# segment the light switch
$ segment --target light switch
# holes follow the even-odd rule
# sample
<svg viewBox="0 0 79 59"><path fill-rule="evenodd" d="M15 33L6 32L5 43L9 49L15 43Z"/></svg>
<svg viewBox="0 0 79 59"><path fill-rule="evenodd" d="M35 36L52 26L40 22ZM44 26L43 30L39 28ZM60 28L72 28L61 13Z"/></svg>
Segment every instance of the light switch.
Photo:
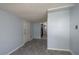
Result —
<svg viewBox="0 0 79 59"><path fill-rule="evenodd" d="M75 29L78 29L78 25L75 25Z"/></svg>

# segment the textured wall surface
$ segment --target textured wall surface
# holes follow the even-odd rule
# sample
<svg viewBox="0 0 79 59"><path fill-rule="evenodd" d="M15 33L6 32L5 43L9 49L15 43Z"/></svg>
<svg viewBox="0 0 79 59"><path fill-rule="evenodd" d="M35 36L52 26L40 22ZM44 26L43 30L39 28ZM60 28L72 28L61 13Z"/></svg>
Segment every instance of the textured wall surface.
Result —
<svg viewBox="0 0 79 59"><path fill-rule="evenodd" d="M68 9L64 10L65 9L54 12L48 12L48 50L49 48L62 49L69 49L69 10Z"/></svg>
<svg viewBox="0 0 79 59"><path fill-rule="evenodd" d="M24 28L24 21L18 17L13 15L14 14L10 14L6 12L2 11L0 11L0 54L7 54L14 50L18 47L19 47L24 44L24 40L23 37L24 31L23 33L24 29L23 26Z"/></svg>

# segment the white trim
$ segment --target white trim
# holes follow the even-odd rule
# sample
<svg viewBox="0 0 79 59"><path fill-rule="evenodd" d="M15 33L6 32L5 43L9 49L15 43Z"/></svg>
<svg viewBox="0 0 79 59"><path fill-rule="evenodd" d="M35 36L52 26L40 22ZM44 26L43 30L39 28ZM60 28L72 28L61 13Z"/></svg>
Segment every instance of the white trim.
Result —
<svg viewBox="0 0 79 59"><path fill-rule="evenodd" d="M71 53L73 55L75 55L73 51L69 49L64 49L52 48L46 48L49 50L54 50L63 51L67 51Z"/></svg>
<svg viewBox="0 0 79 59"><path fill-rule="evenodd" d="M76 54L71 50L70 51L72 55L74 55Z"/></svg>
<svg viewBox="0 0 79 59"><path fill-rule="evenodd" d="M19 46L7 54L8 55L9 55L15 51L17 50L25 44L23 44Z"/></svg>
<svg viewBox="0 0 79 59"><path fill-rule="evenodd" d="M67 51L71 52L72 51L68 49L64 49L52 48L46 48L49 50L56 50L63 51Z"/></svg>
<svg viewBox="0 0 79 59"><path fill-rule="evenodd" d="M28 41L24 43L13 50L6 55L9 55L20 48L21 47L26 43L28 42ZM29 40L30 41L33 39Z"/></svg>
<svg viewBox="0 0 79 59"><path fill-rule="evenodd" d="M56 8L52 8L48 9L48 12L51 11L57 10L65 8L68 8L74 6L74 4L70 5L64 6L61 6Z"/></svg>

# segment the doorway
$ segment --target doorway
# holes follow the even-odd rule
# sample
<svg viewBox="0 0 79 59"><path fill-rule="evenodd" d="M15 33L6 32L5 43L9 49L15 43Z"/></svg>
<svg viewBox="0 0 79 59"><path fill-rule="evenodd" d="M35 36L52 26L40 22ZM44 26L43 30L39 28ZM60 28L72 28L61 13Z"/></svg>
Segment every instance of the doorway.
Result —
<svg viewBox="0 0 79 59"><path fill-rule="evenodd" d="M47 39L47 22L45 22L41 24L41 39Z"/></svg>

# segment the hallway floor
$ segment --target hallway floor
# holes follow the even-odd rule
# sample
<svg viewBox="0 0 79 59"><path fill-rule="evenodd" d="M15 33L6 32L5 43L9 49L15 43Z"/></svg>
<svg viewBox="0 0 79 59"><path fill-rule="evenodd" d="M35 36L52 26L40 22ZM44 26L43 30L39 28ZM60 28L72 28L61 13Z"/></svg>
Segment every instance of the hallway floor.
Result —
<svg viewBox="0 0 79 59"><path fill-rule="evenodd" d="M71 53L66 51L61 51L51 50L47 50L47 40L39 39L33 39L33 40L28 42L22 47L17 50L10 55L71 55Z"/></svg>

